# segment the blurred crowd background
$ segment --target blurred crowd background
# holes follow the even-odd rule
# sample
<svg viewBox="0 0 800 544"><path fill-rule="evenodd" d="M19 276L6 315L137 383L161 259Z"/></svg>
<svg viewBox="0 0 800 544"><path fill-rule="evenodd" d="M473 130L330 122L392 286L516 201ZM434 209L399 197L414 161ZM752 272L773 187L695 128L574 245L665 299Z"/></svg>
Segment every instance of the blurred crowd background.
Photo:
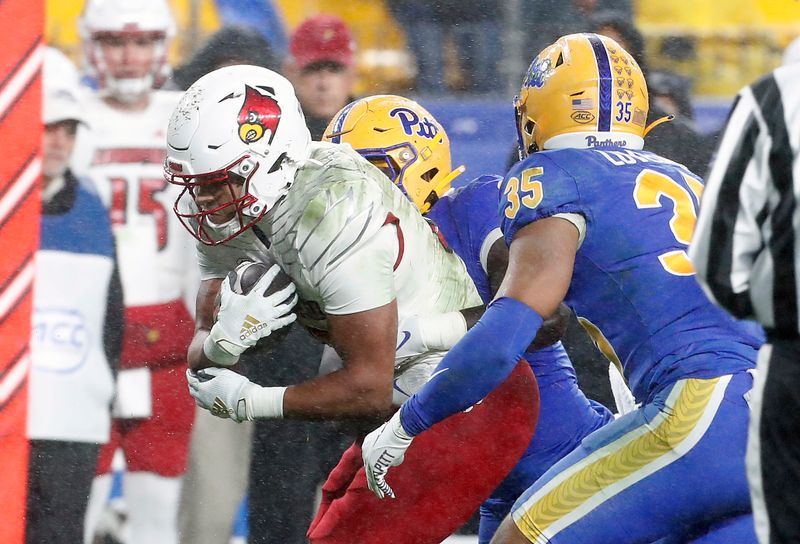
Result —
<svg viewBox="0 0 800 544"><path fill-rule="evenodd" d="M243 26L253 28L265 41L276 68L289 53L288 46L290 33L307 17L321 12L340 16L350 28L356 43L354 95L394 93L425 97L423 103L446 126L453 140L454 160L476 172L500 171L507 157L490 144L513 141L513 119L507 106L518 88L522 75L537 52L562 34L595 29L622 38L647 71L651 91L681 110L679 118L703 135L712 135L721 127L733 96L742 86L781 64L786 48L800 33L800 3L793 0L698 0L677 3L652 0L505 0L494 2L459 0L170 0L179 27L168 57L177 74L192 61L220 28ZM65 51L76 63L81 61L80 40L76 25L83 3L47 0L47 42ZM256 47L253 42L236 45L227 42L229 47L245 49ZM800 58L800 51L785 53ZM184 88L193 81L182 80Z"/></svg>
<svg viewBox="0 0 800 544"><path fill-rule="evenodd" d="M780 64L784 49L800 31L800 6L792 0L696 0L676 3L651 0L505 0L494 2L459 0L347 0L170 0L179 28L169 55L174 67L186 61L219 28L226 25L250 25L262 34L278 59L287 53L289 33L304 19L317 12L340 15L351 29L357 42L358 94L407 91L416 84L418 89L454 93L494 94L515 92L530 57L560 34L583 30L590 19L611 13L635 26L642 35L645 54L652 69L671 70L689 79L699 97L733 96L743 85ZM83 3L47 0L47 42L64 50L75 61L80 59L80 43L76 23ZM478 79L483 73L495 75L491 80ZM429 73L423 63L437 63ZM487 64L475 67L472 60Z"/></svg>
<svg viewBox="0 0 800 544"><path fill-rule="evenodd" d="M155 83L165 90L183 90L208 71L230 64L258 64L285 74L295 86L314 139L319 139L331 117L354 97L390 93L414 97L438 118L450 135L454 165L467 165L463 182L482 174L503 174L514 159L515 128L511 101L531 60L544 47L565 33L599 32L618 40L638 61L645 72L650 92L652 119L671 114L675 120L649 135L645 147L681 163L703 176L735 93L742 87L783 63L800 62L800 2L793 0L747 0L672 2L651 0L301 0L169 0L178 27L168 53L168 70ZM249 542L302 543L312 513L316 490L352 437L332 427L306 423L269 421L240 426L198 412L187 463L180 462L179 477L188 463L179 515L181 542L226 542L231 534L241 542L250 528ZM263 385L295 383L316 375L322 348L299 329L294 329L264 363L263 356L251 356L249 376ZM46 41L74 62L86 87L94 87L78 28L83 1L46 0ZM116 478L96 535L87 535L87 543L125 542L125 506L121 478ZM571 354L587 396L611 405L604 363L590 364L598 355L579 350ZM46 122L48 126L71 121L72 140L83 113L62 112ZM231 452L230 444L240 444L239 452Z"/></svg>

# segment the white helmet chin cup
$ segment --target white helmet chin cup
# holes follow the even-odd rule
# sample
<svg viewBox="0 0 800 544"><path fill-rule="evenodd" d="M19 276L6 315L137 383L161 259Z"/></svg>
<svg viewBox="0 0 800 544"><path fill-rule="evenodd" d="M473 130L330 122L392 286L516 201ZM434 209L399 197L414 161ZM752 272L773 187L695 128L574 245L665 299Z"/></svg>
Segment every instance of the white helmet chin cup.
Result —
<svg viewBox="0 0 800 544"><path fill-rule="evenodd" d="M273 71L258 66L238 65L221 68L202 77L187 90L170 118L167 133L167 159L165 167L167 176L172 182L190 187L199 183L198 176L233 174L244 179L242 201L237 204L238 213L260 218L286 193L294 178L298 162L306 158L311 139L301 108L289 81ZM199 205L197 222L204 220ZM242 230L250 226L242 224Z"/></svg>
<svg viewBox="0 0 800 544"><path fill-rule="evenodd" d="M151 90L154 84L160 82L164 75L169 73L166 65L168 44L175 34L175 22L166 0L88 0L79 21L79 31L83 42L85 62L90 74L97 79L101 92L113 96L123 102L133 101ZM163 36L164 40L157 45L150 69L144 77L119 79L113 77L103 56L101 47L95 41L99 35L126 34L131 33L156 33Z"/></svg>

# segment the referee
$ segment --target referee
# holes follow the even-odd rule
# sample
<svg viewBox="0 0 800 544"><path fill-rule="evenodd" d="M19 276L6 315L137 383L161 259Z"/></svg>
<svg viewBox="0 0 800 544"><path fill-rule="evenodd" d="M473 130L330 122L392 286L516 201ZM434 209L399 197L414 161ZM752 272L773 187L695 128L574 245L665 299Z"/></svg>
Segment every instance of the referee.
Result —
<svg viewBox="0 0 800 544"><path fill-rule="evenodd" d="M798 321L798 284L797 269L800 256L800 209L797 201L800 196L800 167L797 158L800 131L800 64L779 68L741 91L736 100L708 178L690 251L699 279L709 295L737 318L756 319L767 331L767 342L759 353L758 368L753 393L747 461L756 530L761 544L800 542L800 337Z"/></svg>

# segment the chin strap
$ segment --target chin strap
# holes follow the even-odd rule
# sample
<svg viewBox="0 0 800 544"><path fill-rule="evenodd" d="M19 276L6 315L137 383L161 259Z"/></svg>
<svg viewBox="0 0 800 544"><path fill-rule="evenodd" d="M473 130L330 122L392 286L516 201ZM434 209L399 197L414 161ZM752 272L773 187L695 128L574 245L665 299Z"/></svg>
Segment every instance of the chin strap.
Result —
<svg viewBox="0 0 800 544"><path fill-rule="evenodd" d="M643 133L643 137L647 135L651 130L657 126L670 121L674 120L674 115L668 115L660 118L652 122L645 128Z"/></svg>
<svg viewBox="0 0 800 544"><path fill-rule="evenodd" d="M460 165L451 172L439 183L439 187L443 187L447 185L452 183L455 178L465 172L466 169L464 165Z"/></svg>
<svg viewBox="0 0 800 544"><path fill-rule="evenodd" d="M455 178L465 172L466 168L463 164L453 170L438 183L435 189L431 191L425 202L429 206L421 210L423 214L427 213L431 206L438 200L440 192L444 187L450 186Z"/></svg>

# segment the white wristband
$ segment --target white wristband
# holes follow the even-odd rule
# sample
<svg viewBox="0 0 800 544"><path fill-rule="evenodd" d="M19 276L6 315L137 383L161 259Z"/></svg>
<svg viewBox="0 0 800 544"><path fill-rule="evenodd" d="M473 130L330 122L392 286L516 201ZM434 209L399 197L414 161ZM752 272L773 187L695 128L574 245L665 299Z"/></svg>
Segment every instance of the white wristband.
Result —
<svg viewBox="0 0 800 544"><path fill-rule="evenodd" d="M219 346L212 338L210 334L205 339L203 345L203 352L208 359L217 364L223 366L231 366L235 364L239 361L239 357L231 354Z"/></svg>
<svg viewBox="0 0 800 544"><path fill-rule="evenodd" d="M283 418L283 399L287 387L259 387L252 387L247 393L245 399L246 399L247 419L252 420L260 418L271 418L276 419Z"/></svg>
<svg viewBox="0 0 800 544"><path fill-rule="evenodd" d="M430 350L448 350L454 346L467 332L467 324L465 319L461 312L456 311L442 314L434 314L421 316L419 326L423 336L423 342Z"/></svg>

